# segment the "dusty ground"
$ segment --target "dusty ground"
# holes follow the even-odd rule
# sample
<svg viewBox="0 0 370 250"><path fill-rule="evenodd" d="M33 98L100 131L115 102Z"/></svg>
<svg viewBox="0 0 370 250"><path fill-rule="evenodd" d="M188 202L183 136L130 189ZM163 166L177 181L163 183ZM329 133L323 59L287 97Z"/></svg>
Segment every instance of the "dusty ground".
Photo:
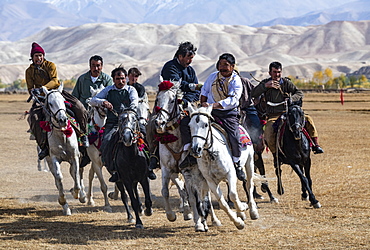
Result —
<svg viewBox="0 0 370 250"><path fill-rule="evenodd" d="M248 219L244 230L237 230L221 210L215 211L223 223L222 227L211 227L208 233L195 233L191 222L183 220L179 212L177 221L171 223L166 219L160 194L160 178L151 182L154 205L154 214L150 217L142 216L145 230L136 230L133 225L126 222L126 215L119 200L111 202L113 213L102 212L103 201L98 182L94 181L96 207L91 207L81 204L68 193L67 197L74 215L67 217L62 215L62 211L57 202L57 193L51 173L37 171L36 150L35 142L28 139L26 120L18 120L23 112L29 109L30 104L25 103L27 96L11 95L0 95L0 162L0 248L29 249L97 249L107 248L156 249L306 249L342 249L347 248L370 249L370 201L369 197L370 165L370 94L346 94L343 107L339 102L339 94L306 94L304 108L314 118L320 134L321 146L325 149L325 154L312 156L313 189L317 198L323 206L321 209L312 209L307 202L300 200L300 186L298 178L287 165L283 167L283 180L286 194L279 196L280 204L270 204L266 198L258 201L260 219L255 221ZM63 167L65 189L72 187L72 182L67 165ZM273 178L271 154L264 154L269 178ZM173 187L171 192L174 207L178 206L178 195ZM276 183L274 179L269 182L272 190L276 195ZM240 192L241 199L246 200L245 194ZM110 183L110 191L114 187Z"/></svg>

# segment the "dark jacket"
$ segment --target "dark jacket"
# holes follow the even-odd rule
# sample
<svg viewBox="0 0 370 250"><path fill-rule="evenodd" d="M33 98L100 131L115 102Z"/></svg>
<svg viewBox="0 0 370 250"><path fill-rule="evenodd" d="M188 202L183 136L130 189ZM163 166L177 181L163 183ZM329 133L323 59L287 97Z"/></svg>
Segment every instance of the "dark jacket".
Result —
<svg viewBox="0 0 370 250"><path fill-rule="evenodd" d="M167 62L163 67L161 73L163 80L169 80L169 81L173 80L178 81L181 79L181 85L180 87L183 92L183 101L185 102L185 106L187 106L187 102L191 102L198 101L200 96L200 91L198 90L192 91L189 86L189 84L198 84L198 80L195 73L194 69L190 66L186 67L186 68L181 65L175 57L173 60Z"/></svg>
<svg viewBox="0 0 370 250"><path fill-rule="evenodd" d="M266 102L279 103L285 101L286 98L290 97L293 102L303 99L303 92L294 85L288 77L281 78L280 85L280 89L270 88L265 88L265 83L272 79L271 78L265 79L258 84L252 91L252 97L257 98L262 94L266 94L265 95ZM267 115L276 115L285 112L287 106L283 105L275 106L275 107L267 105Z"/></svg>

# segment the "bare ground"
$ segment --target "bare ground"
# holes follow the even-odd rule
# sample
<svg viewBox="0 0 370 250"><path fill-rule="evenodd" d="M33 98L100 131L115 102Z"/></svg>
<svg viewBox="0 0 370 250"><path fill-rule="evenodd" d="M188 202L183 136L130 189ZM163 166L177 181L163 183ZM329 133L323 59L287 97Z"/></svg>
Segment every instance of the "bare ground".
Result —
<svg viewBox="0 0 370 250"><path fill-rule="evenodd" d="M26 120L18 120L23 112L29 109L30 104L25 103L27 97L23 95L0 95L0 162L0 248L25 249L106 249L126 248L135 249L284 249L342 249L347 248L370 249L370 201L369 197L370 165L370 94L345 94L345 105L339 104L339 93L333 94L306 94L304 108L314 119L320 134L320 143L326 152L322 155L312 155L312 169L313 189L317 198L323 207L315 210L305 201L300 201L300 184L298 178L291 170L289 166L283 165L283 182L286 194L279 196L280 204L269 204L266 194L264 200L258 200L260 219L253 221L247 218L245 230L237 230L222 211L216 206L216 213L223 223L221 227L210 226L208 233L195 233L192 222L182 220L182 214L177 212L177 221L167 222L160 193L160 179L151 182L154 206L154 214L150 217L142 216L145 230L135 229L133 225L126 222L126 216L121 201L112 199L113 213L102 212L103 200L98 181L94 179L94 189L96 208L81 204L68 193L67 198L72 210L72 216L67 217L62 215L62 210L57 201L57 192L51 173L37 171L36 150L36 142L29 140L29 136L26 132L28 128ZM270 153L264 153L271 190L276 194L276 187ZM65 163L63 168L65 189L72 187L72 180L68 172L68 167ZM178 194L173 186L171 192L174 210L178 211ZM246 196L240 189L239 195L245 202ZM110 191L114 187L110 183ZM156 173L160 177L160 170Z"/></svg>

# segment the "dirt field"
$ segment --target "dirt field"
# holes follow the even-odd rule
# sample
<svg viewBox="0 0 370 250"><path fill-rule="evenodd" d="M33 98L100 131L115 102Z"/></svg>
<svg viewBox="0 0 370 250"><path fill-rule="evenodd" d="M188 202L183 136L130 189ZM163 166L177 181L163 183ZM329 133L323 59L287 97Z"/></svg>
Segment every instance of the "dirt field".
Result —
<svg viewBox="0 0 370 250"><path fill-rule="evenodd" d="M323 207L319 209L310 208L308 201L300 201L300 184L298 178L291 170L289 166L283 165L283 182L286 193L282 196L276 195L280 202L279 204L269 204L266 194L264 200L257 200L261 219L254 221L247 219L245 229L237 230L221 210L216 206L216 213L224 225L220 227L210 226L208 233L195 233L192 222L184 221L179 212L177 221L171 223L166 219L160 193L160 179L151 182L154 206L154 214L150 217L142 216L145 230L135 229L133 225L126 222L126 216L120 200L112 201L113 213L102 212L103 199L97 178L94 182L94 189L96 208L81 204L68 193L67 198L72 210L72 216L67 217L62 215L62 210L57 201L57 192L51 173L37 171L36 150L36 141L30 141L27 132L28 126L26 120L18 120L23 112L29 109L30 104L26 103L27 95L0 95L0 162L0 248L23 249L114 249L122 248L137 249L336 249L352 248L370 249L370 122L370 94L345 94L345 103L341 106L338 94L306 94L304 108L314 119L320 134L320 143L326 154L312 156L313 191ZM271 190L276 194L276 182L272 168L271 153L264 154ZM73 187L66 163L63 168L65 188ZM171 192L174 207L179 204L177 191L172 187ZM246 197L240 188L239 196L245 201ZM156 173L160 177L160 170ZM109 184L112 191L113 185Z"/></svg>

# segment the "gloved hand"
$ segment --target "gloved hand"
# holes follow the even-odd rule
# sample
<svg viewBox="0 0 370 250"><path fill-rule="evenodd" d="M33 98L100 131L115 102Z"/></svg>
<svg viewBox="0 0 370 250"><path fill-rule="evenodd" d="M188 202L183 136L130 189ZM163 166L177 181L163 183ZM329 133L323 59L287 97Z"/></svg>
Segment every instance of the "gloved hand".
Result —
<svg viewBox="0 0 370 250"><path fill-rule="evenodd" d="M39 88L35 88L32 90L32 94L35 96L39 96L40 95L42 90Z"/></svg>

